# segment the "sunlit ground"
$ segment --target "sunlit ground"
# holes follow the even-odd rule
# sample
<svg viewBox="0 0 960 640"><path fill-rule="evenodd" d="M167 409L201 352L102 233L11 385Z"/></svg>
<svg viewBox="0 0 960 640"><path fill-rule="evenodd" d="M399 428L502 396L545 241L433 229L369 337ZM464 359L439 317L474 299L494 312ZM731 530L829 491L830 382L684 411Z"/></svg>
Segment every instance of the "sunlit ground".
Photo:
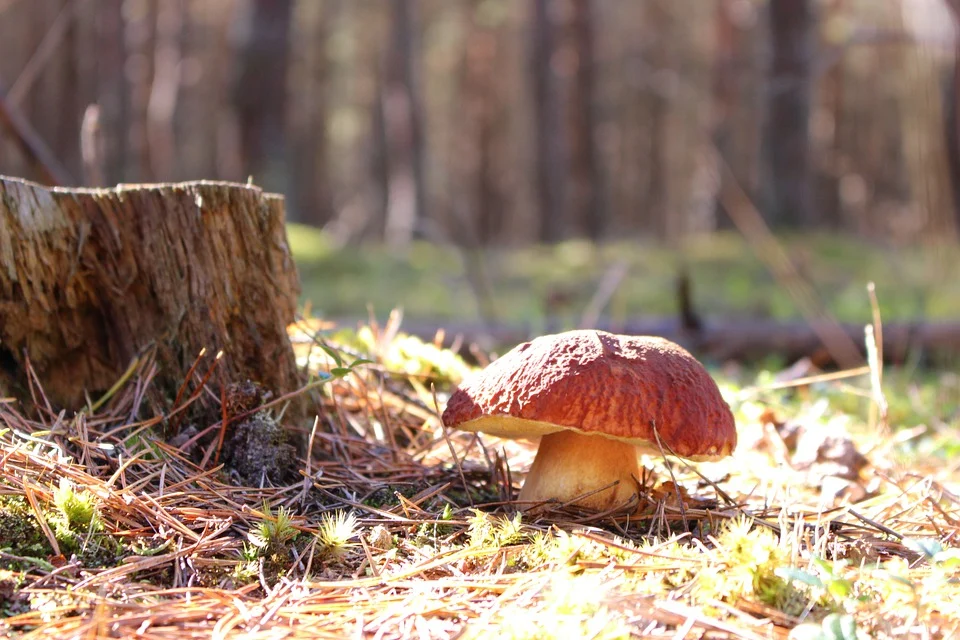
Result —
<svg viewBox="0 0 960 640"><path fill-rule="evenodd" d="M405 336L329 328L318 322L291 330L298 357L322 392L323 415L316 430L307 430L312 446L287 482L238 486L229 457L224 468L211 463L218 441L210 437L179 448L165 445L151 434L165 419L149 413L132 423L148 371L140 370L94 415L33 420L0 402L0 516L8 535L0 552L1 633L35 631L36 637L133 636L182 639L239 634L268 637L295 629L300 637L405 637L607 638L696 636L762 638L950 638L960 632L960 469L956 462L959 383L954 375L886 369L880 390L864 375L799 382L780 372L729 367L713 371L737 418L740 444L731 459L695 465L645 456L638 502L622 513L590 514L569 505L546 505L538 514L519 513L512 504L537 445L442 429L434 410L469 367L450 352ZM203 395L211 410L194 415L201 432L217 433L216 388ZM261 426L280 418L279 404L256 413ZM373 361L353 365L358 354Z"/></svg>
<svg viewBox="0 0 960 640"><path fill-rule="evenodd" d="M35 637L138 636L155 638L268 637L294 630L301 637L405 637L608 638L687 636L762 638L950 638L960 631L960 377L952 370L904 366L836 376L764 363L713 363L710 369L737 418L740 445L729 459L695 465L645 456L637 503L621 513L594 514L554 503L535 513L520 513L512 502L536 452L536 442L503 440L443 429L436 412L470 366L450 351L381 326L356 328L371 300L381 318L400 301L410 317L470 318L477 310L457 252L421 245L403 255L332 248L296 228L291 237L314 315L353 318L334 327L320 318L290 328L299 361L311 374L320 416L316 424L285 422L282 402L268 405L222 432L219 382L192 382L189 440L172 447L157 435L171 418L143 404L150 369L144 365L93 414L26 416L11 401L0 401L0 557L0 635L34 632ZM492 256L485 263L499 318L521 322L541 317L556 287L566 290L559 312L575 320L610 265L624 259L629 272L610 304L610 314L674 313L673 280L677 263L665 249L622 244L598 249L580 243ZM864 283L876 281L885 318L949 318L960 311L953 266L934 252L895 252L829 238L803 242L799 255L815 255L802 268L838 318L863 323L871 317ZM688 256L702 313L795 318L791 298L734 236L718 236L690 245ZM282 423L312 445L280 483L241 477L228 453L220 457L217 433L225 433L227 452L235 433Z"/></svg>

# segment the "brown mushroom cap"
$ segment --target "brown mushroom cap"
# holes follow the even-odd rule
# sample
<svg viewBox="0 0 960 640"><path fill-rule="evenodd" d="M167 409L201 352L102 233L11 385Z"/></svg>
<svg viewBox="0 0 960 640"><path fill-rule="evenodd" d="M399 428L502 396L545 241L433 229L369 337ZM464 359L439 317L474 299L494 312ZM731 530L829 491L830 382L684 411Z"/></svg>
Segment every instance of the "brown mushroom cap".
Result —
<svg viewBox="0 0 960 640"><path fill-rule="evenodd" d="M682 347L662 338L645 336L623 336L589 329L544 336L520 345L465 381L451 397L443 414L444 425L504 437L536 437L567 430L621 440L653 453L659 453L654 428L665 451L693 460L712 460L728 456L736 446L737 436L732 412L704 367Z"/></svg>

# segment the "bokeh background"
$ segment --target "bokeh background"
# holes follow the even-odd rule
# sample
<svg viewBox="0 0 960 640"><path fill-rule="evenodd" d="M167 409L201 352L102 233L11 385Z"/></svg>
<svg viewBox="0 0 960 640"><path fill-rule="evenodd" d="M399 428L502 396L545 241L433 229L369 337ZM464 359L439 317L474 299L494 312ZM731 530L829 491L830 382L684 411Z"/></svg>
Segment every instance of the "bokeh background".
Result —
<svg viewBox="0 0 960 640"><path fill-rule="evenodd" d="M49 184L107 186L118 183L217 179L252 182L286 196L291 240L314 311L337 317L360 317L403 305L409 317L537 322L531 318L557 318L560 326L599 316L618 318L676 312L675 277L687 270L699 310L708 315L784 318L804 315L804 306L847 320L870 318L864 283L876 280L883 312L890 318L948 319L960 314L960 279L955 252L960 211L960 70L956 65L958 0L98 0L0 0L0 172Z"/></svg>

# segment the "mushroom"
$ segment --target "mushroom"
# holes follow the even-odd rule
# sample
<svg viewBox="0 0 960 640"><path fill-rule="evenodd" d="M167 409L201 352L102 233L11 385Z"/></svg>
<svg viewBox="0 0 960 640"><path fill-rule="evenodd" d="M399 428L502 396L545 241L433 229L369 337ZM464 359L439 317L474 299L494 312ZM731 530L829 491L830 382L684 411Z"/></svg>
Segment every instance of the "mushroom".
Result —
<svg viewBox="0 0 960 640"><path fill-rule="evenodd" d="M657 454L664 452L699 461L725 458L736 446L737 436L733 415L712 378L694 357L677 344L659 337L618 335L596 330L579 330L540 337L518 346L463 382L450 398L441 418L447 427L511 438L541 437L539 449L518 498L523 503L538 503L554 499L598 511L620 507L631 501L637 492L638 451Z"/></svg>

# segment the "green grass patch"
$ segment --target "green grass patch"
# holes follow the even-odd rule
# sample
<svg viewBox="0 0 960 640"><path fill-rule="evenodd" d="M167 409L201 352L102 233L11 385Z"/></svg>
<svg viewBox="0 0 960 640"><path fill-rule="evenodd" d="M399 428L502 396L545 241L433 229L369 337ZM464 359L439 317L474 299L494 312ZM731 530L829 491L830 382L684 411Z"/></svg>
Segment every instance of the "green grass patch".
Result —
<svg viewBox="0 0 960 640"><path fill-rule="evenodd" d="M717 233L690 238L682 253L648 240L635 240L597 245L583 241L514 249L486 249L480 256L480 268L468 271L464 254L453 248L418 242L401 251L380 246L334 247L324 232L291 223L287 233L300 271L304 300L309 301L318 315L341 318L366 318L370 307L381 317L394 307L402 307L407 318L441 320L476 320L484 303L489 305L498 321L538 324L546 314L572 326L578 320L604 276L616 264L626 265L627 273L609 302L605 312L613 319L676 314L675 280L681 260L689 266L697 308L708 317L740 317L786 319L801 318L801 310L787 285L775 278L748 242L737 233ZM804 281L808 283L827 310L842 321L861 322L870 319L865 287L870 280L876 283L883 317L888 321L915 319L939 320L960 317L960 254L954 249L942 246L901 248L883 246L848 237L820 234L783 237L782 246ZM479 278L483 286L471 286Z"/></svg>

